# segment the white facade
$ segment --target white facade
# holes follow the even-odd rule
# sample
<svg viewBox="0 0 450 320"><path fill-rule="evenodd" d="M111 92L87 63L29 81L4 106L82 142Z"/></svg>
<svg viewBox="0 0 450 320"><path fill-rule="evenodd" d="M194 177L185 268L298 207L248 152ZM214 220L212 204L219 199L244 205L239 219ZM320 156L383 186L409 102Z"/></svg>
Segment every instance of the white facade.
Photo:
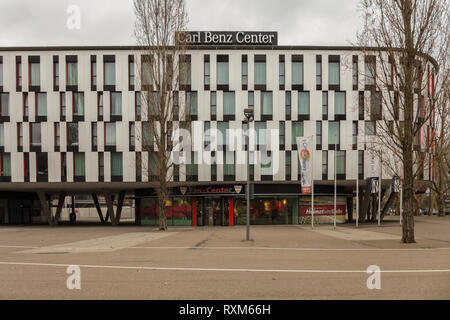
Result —
<svg viewBox="0 0 450 320"><path fill-rule="evenodd" d="M145 169L140 180L136 178L136 153L142 150L140 138L135 138L135 148L130 148L130 124L134 123L138 133L142 121L136 121L135 92L140 90L137 79L135 89L130 91L129 66L129 57L133 55L136 62L140 60L134 49L114 48L80 48L16 49L0 48L2 75L0 84L1 94L7 95L8 105L7 112L2 109L3 137L1 153L10 157L9 168L2 168L2 190L8 190L8 185L24 182L48 182L53 183L82 181L87 182L124 182L149 181ZM315 181L334 180L334 167L335 151L330 150L329 132L330 122L335 120L335 107L336 91L345 95L345 113L336 119L339 123L339 150L345 151L345 165L339 180L356 180L358 173L359 150L364 153L364 174L358 178L364 179L370 176L370 158L363 142L369 142L374 137L365 135L365 122L369 120L370 91L365 90L364 76L360 72L365 69L363 52L349 48L313 48L291 47L225 49L206 47L186 52L191 56L191 92L197 92L198 117L192 124L198 127L203 137L204 122L209 122L211 128L217 128L217 122L224 122L223 90L217 90L217 55L228 56L229 81L227 90L235 93L235 111L233 120L227 120L230 129L240 129L244 120L244 109L249 107L248 91L254 92L255 121L249 127L254 128L256 122L264 122L267 129L279 130L282 122L285 127L285 146L278 152L273 153L272 157L278 157L279 167L268 181L289 182L298 181L298 158L293 137L293 122L303 121L303 136L316 136L318 123L321 122L322 136L321 148L313 152ZM111 149L105 146L105 125L108 121L115 123L116 132L114 149L122 158L122 174L114 179L111 164ZM210 164L199 164L197 181L206 183L225 180L223 165L218 163L216 180L212 180ZM115 89L104 90L104 56L114 56L115 70ZM265 56L266 82L264 90L255 90L255 56ZM67 56L76 56L77 88L67 90ZM302 59L303 75L302 89L293 86L292 56ZM339 60L339 88L329 86L329 56ZM82 119L73 119L73 96L74 92L84 93L84 114ZM261 116L262 91L272 93L272 115L268 121ZM40 85L38 89L30 87L31 56L39 59ZM78 123L78 150L67 148L68 123ZM74 152L83 153L85 162L84 179L79 180L75 178ZM115 119L111 116L111 92L119 92L122 100L120 117ZM299 118L299 92L309 92L309 114ZM48 174L39 180L37 158L40 153L46 153L48 161ZM40 123L40 146L36 149L31 146L30 128L32 123ZM38 118L37 92L46 94L46 110L44 118ZM247 56L248 66L248 85L245 91L242 85L242 56ZM246 164L236 165L234 181L246 181ZM359 73L357 87L353 87L352 58L358 56ZM205 91L205 55L209 55L210 73L210 89ZM217 92L217 115L214 121L211 116L211 92ZM285 72L285 89L280 88L280 56L284 58ZM359 95L361 91L365 96L365 112L363 120L359 112ZM316 62L319 56L321 60L321 87L317 86ZM286 117L286 91L291 93L291 108L290 117ZM98 93L103 92L103 118L99 120ZM328 116L323 115L323 92L328 92ZM95 56L96 90L92 90L92 64ZM262 181L260 165L256 165L254 171L254 181ZM353 144L353 122L358 126L357 145ZM93 122L97 127L97 147L93 148ZM67 164L66 177L62 178L62 159L65 155ZM99 153L103 153L104 165L104 174L102 179L99 173L101 167ZM241 149L235 152L236 159L245 159L245 152ZM391 179L393 173L386 167L382 179ZM183 165L179 173L179 181L187 181ZM28 95L28 117L24 107L24 95ZM424 171L424 180L431 178L427 165ZM61 114L61 104L62 92L65 105L65 114ZM425 125L422 130L422 143L428 133ZM326 169L323 162L324 151L328 151ZM180 91L180 101L184 101L186 92ZM55 83L55 65L60 79ZM211 151L205 151L204 159L211 156ZM55 134L59 136L60 144L56 146ZM146 153L142 152L142 161L147 161ZM3 165L8 167L8 159L3 159ZM217 150L217 157L221 157L223 152ZM291 165L286 161L290 153ZM138 77L137 67L133 73Z"/></svg>

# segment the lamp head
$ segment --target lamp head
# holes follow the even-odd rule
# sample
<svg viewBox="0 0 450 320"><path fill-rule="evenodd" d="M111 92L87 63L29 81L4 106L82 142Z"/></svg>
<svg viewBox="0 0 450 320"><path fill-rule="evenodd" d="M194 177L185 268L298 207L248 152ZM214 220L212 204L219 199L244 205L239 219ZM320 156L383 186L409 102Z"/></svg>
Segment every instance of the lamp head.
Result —
<svg viewBox="0 0 450 320"><path fill-rule="evenodd" d="M247 120L247 122L249 122L253 121L254 117L254 112L253 108L248 108L244 109L244 114Z"/></svg>

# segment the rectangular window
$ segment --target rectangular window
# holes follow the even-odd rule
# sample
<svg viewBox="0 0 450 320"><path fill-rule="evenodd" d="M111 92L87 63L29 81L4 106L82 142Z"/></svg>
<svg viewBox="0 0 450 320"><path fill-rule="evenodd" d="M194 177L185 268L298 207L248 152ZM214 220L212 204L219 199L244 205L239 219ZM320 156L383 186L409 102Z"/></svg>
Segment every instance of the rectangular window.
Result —
<svg viewBox="0 0 450 320"><path fill-rule="evenodd" d="M77 147L78 145L78 123L67 123L67 138L68 140L67 145L70 147Z"/></svg>
<svg viewBox="0 0 450 320"><path fill-rule="evenodd" d="M281 86L285 86L285 57L284 55L280 55L279 58L279 85Z"/></svg>
<svg viewBox="0 0 450 320"><path fill-rule="evenodd" d="M309 92L298 92L298 114L301 115L309 115L310 110L309 97Z"/></svg>
<svg viewBox="0 0 450 320"><path fill-rule="evenodd" d="M335 92L335 115L345 115L346 113L346 92Z"/></svg>
<svg viewBox="0 0 450 320"><path fill-rule="evenodd" d="M329 124L329 135L328 140L329 145L335 145L339 144L340 140L340 125L339 121L330 121Z"/></svg>
<svg viewBox="0 0 450 320"><path fill-rule="evenodd" d="M184 55L180 57L180 68L179 73L180 71L180 84L183 86L190 86L191 84L191 56L189 55Z"/></svg>
<svg viewBox="0 0 450 320"><path fill-rule="evenodd" d="M40 176L48 176L48 154L44 152L40 152L36 154L37 166L37 175Z"/></svg>
<svg viewBox="0 0 450 320"><path fill-rule="evenodd" d="M303 85L303 56L299 55L293 55L292 58L292 85L295 86L299 86Z"/></svg>
<svg viewBox="0 0 450 320"><path fill-rule="evenodd" d="M316 121L316 145L322 145L322 121Z"/></svg>
<svg viewBox="0 0 450 320"><path fill-rule="evenodd" d="M364 120L365 114L365 102L364 91L360 91L358 96L358 100L359 108L358 106L359 114L359 120Z"/></svg>
<svg viewBox="0 0 450 320"><path fill-rule="evenodd" d="M328 178L328 151L322 151L322 176L324 180L327 180Z"/></svg>
<svg viewBox="0 0 450 320"><path fill-rule="evenodd" d="M151 86L153 82L152 72L153 74L152 65L152 60L150 56L148 55L142 55L141 57L141 61L142 87ZM180 61L180 67L182 67L182 63ZM182 72L180 68L180 73Z"/></svg>
<svg viewBox="0 0 450 320"><path fill-rule="evenodd" d="M323 119L325 119L326 120L328 116L328 93L327 91L323 91L322 94L322 111Z"/></svg>
<svg viewBox="0 0 450 320"><path fill-rule="evenodd" d="M111 175L115 177L119 177L123 176L123 157L122 153L118 152L112 152L111 155Z"/></svg>
<svg viewBox="0 0 450 320"><path fill-rule="evenodd" d="M63 92L61 93L60 94L60 117L65 117L66 115L66 97L64 92Z"/></svg>
<svg viewBox="0 0 450 320"><path fill-rule="evenodd" d="M303 121L294 121L296 122L292 122L292 145L297 145L296 137L303 137Z"/></svg>
<svg viewBox="0 0 450 320"><path fill-rule="evenodd" d="M0 114L2 117L6 117L9 116L9 93L0 93Z"/></svg>
<svg viewBox="0 0 450 320"><path fill-rule="evenodd" d="M248 84L248 60L247 55L242 55L241 65L242 81L242 86L247 86Z"/></svg>
<svg viewBox="0 0 450 320"><path fill-rule="evenodd" d="M98 108L98 118L103 117L103 94L104 93L100 92L98 94L98 102L97 100Z"/></svg>
<svg viewBox="0 0 450 320"><path fill-rule="evenodd" d="M0 176L5 177L11 177L11 158L10 153L0 153Z"/></svg>
<svg viewBox="0 0 450 320"><path fill-rule="evenodd" d="M67 63L66 61L67 79L67 85L70 86L77 86L78 82L77 62L73 61L68 61ZM66 59L68 58L67 56Z"/></svg>
<svg viewBox="0 0 450 320"><path fill-rule="evenodd" d="M42 116L47 116L47 94L45 93L37 93L36 96L36 115L41 117Z"/></svg>
<svg viewBox="0 0 450 320"><path fill-rule="evenodd" d="M16 58L16 88L19 92L22 85L22 68L21 57L19 56L17 57Z"/></svg>
<svg viewBox="0 0 450 320"><path fill-rule="evenodd" d="M375 83L376 63L375 56L366 56L365 61L365 85L368 86L373 86Z"/></svg>
<svg viewBox="0 0 450 320"><path fill-rule="evenodd" d="M58 56L54 56L53 67L53 84L54 88L58 88L59 86L59 63Z"/></svg>
<svg viewBox="0 0 450 320"><path fill-rule="evenodd" d="M104 177L104 154L105 153L101 152L99 154L98 152L99 160L99 177Z"/></svg>
<svg viewBox="0 0 450 320"><path fill-rule="evenodd" d="M217 117L217 95L215 91L212 91L210 94L210 102L211 116Z"/></svg>
<svg viewBox="0 0 450 320"><path fill-rule="evenodd" d="M285 98L285 109L286 119L289 121L292 113L291 91L286 91Z"/></svg>
<svg viewBox="0 0 450 320"><path fill-rule="evenodd" d="M353 121L352 126L352 144L354 149L358 148L357 147L358 141L358 121Z"/></svg>
<svg viewBox="0 0 450 320"><path fill-rule="evenodd" d="M235 155L233 151L228 151L224 152L224 154L225 159L224 160L224 176L234 176L235 174Z"/></svg>
<svg viewBox="0 0 450 320"><path fill-rule="evenodd" d="M0 59L0 87L3 86L3 61L1 56Z"/></svg>
<svg viewBox="0 0 450 320"><path fill-rule="evenodd" d="M178 121L179 117L179 93L178 91L174 91L173 94L173 119L174 121Z"/></svg>
<svg viewBox="0 0 450 320"><path fill-rule="evenodd" d="M353 56L352 68L352 80L353 90L357 90L358 88L358 75L359 71L358 66L358 56Z"/></svg>
<svg viewBox="0 0 450 320"><path fill-rule="evenodd" d="M92 56L91 57L91 63L90 67L91 75L91 86L92 88L96 88L97 84L97 71L96 56L94 55Z"/></svg>
<svg viewBox="0 0 450 320"><path fill-rule="evenodd" d="M85 154L83 153L78 152L74 153L74 176L79 177L84 177L85 175Z"/></svg>
<svg viewBox="0 0 450 320"><path fill-rule="evenodd" d="M340 84L340 56L329 56L328 70L329 76L328 78L329 86L339 86Z"/></svg>
<svg viewBox="0 0 450 320"><path fill-rule="evenodd" d="M122 114L122 93L120 92L112 92L111 95L111 115L114 116L121 116Z"/></svg>
<svg viewBox="0 0 450 320"><path fill-rule="evenodd" d="M141 117L141 92L136 92L135 95L135 112L136 118L135 116L136 121L140 121Z"/></svg>
<svg viewBox="0 0 450 320"><path fill-rule="evenodd" d="M321 86L322 84L322 56L316 56L316 84L317 86Z"/></svg>
<svg viewBox="0 0 450 320"><path fill-rule="evenodd" d="M376 121L365 121L365 135L375 135L376 133Z"/></svg>
<svg viewBox="0 0 450 320"><path fill-rule="evenodd" d="M31 123L30 126L30 138L31 146L34 147L40 147L41 145L41 123Z"/></svg>
<svg viewBox="0 0 450 320"><path fill-rule="evenodd" d="M364 177L364 151L360 150L359 152L358 150L358 173L359 179L363 179Z"/></svg>
<svg viewBox="0 0 450 320"><path fill-rule="evenodd" d="M186 92L186 97L189 114L189 115L193 116L197 116L198 114L198 105L197 92Z"/></svg>
<svg viewBox="0 0 450 320"><path fill-rule="evenodd" d="M73 95L73 115L80 116L84 116L84 93L80 92L74 92Z"/></svg>
<svg viewBox="0 0 450 320"><path fill-rule="evenodd" d="M61 153L61 180L62 182L66 181L67 173L67 158L66 153Z"/></svg>
<svg viewBox="0 0 450 320"><path fill-rule="evenodd" d="M205 121L204 124L204 149L210 151L209 146L211 142L211 125L209 121Z"/></svg>
<svg viewBox="0 0 450 320"><path fill-rule="evenodd" d="M116 144L116 123L114 122L110 122L112 123L105 123L105 146L115 146Z"/></svg>
<svg viewBox="0 0 450 320"><path fill-rule="evenodd" d="M224 92L223 95L223 109L224 115L235 115L235 92Z"/></svg>
<svg viewBox="0 0 450 320"><path fill-rule="evenodd" d="M135 70L134 57L133 55L129 55L128 62L128 72L129 88L134 88L135 84Z"/></svg>
<svg viewBox="0 0 450 320"><path fill-rule="evenodd" d="M135 136L136 134L135 123L131 122L130 124L130 128L129 143L130 147L134 148L135 146ZM172 134L168 134L169 140Z"/></svg>
<svg viewBox="0 0 450 320"><path fill-rule="evenodd" d="M137 181L140 181L142 177L142 156L141 152L136 152L136 177ZM175 168L175 165L174 166Z"/></svg>
<svg viewBox="0 0 450 320"><path fill-rule="evenodd" d="M189 163L186 166L186 175L188 180L192 180L197 179L198 175L198 156L197 152L191 152L190 157Z"/></svg>
<svg viewBox="0 0 450 320"><path fill-rule="evenodd" d="M266 71L267 73L266 66L266 56L264 55L255 55L254 58L254 76L255 86L266 86Z"/></svg>
<svg viewBox="0 0 450 320"><path fill-rule="evenodd" d="M279 142L280 146L285 146L285 122L281 121L279 124Z"/></svg>
<svg viewBox="0 0 450 320"><path fill-rule="evenodd" d="M116 77L115 62L111 61L105 61L104 64L104 82L105 86L115 86L116 81Z"/></svg>
<svg viewBox="0 0 450 320"><path fill-rule="evenodd" d="M61 123L57 122L55 123L54 124L54 129L55 143L55 147L59 148L60 146L60 124Z"/></svg>
<svg viewBox="0 0 450 320"><path fill-rule="evenodd" d="M227 132L228 134L229 123L227 122L217 122L218 137L217 138L218 142L218 146L222 147L228 145L228 137Z"/></svg>
<svg viewBox="0 0 450 320"><path fill-rule="evenodd" d="M382 120L382 97L381 92L377 91L373 92L371 92L371 113L370 111L371 120Z"/></svg>
<svg viewBox="0 0 450 320"><path fill-rule="evenodd" d="M23 147L23 123L18 123L18 128L17 126L18 134L18 147Z"/></svg>
<svg viewBox="0 0 450 320"><path fill-rule="evenodd" d="M217 85L220 86L228 86L229 84L229 70L228 55L218 55L217 58Z"/></svg>
<svg viewBox="0 0 450 320"><path fill-rule="evenodd" d="M210 86L210 56L208 55L204 55L204 85L206 86Z"/></svg>
<svg viewBox="0 0 450 320"><path fill-rule="evenodd" d="M4 147L5 139L4 123L0 123L0 147Z"/></svg>
<svg viewBox="0 0 450 320"><path fill-rule="evenodd" d="M261 115L266 116L272 116L273 114L273 96L272 92L261 92Z"/></svg>
<svg viewBox="0 0 450 320"><path fill-rule="evenodd" d="M339 175L344 175L346 172L346 151L334 151L337 152L336 157L336 174Z"/></svg>
<svg viewBox="0 0 450 320"><path fill-rule="evenodd" d="M258 121L256 122L255 123L256 139L257 141L256 142L258 146L265 146L266 144L266 135L267 129L266 131L267 125L267 123L265 122Z"/></svg>
<svg viewBox="0 0 450 320"><path fill-rule="evenodd" d="M38 62L30 62L29 66L30 72L29 70L30 74L29 85L32 86L40 86L40 63Z"/></svg>
<svg viewBox="0 0 450 320"><path fill-rule="evenodd" d="M154 138L152 124L151 122L143 122L142 125L142 135L143 139L142 144L143 150L146 151L151 150L154 144Z"/></svg>
<svg viewBox="0 0 450 320"><path fill-rule="evenodd" d="M91 126L92 136L92 148L97 148L98 144L98 135L97 122L92 122Z"/></svg>
<svg viewBox="0 0 450 320"><path fill-rule="evenodd" d="M254 108L254 93L253 91L249 91L248 94L248 107L250 108Z"/></svg>
<svg viewBox="0 0 450 320"><path fill-rule="evenodd" d="M290 151L286 151L285 156L286 154L286 162L285 160L286 167L285 172L287 180L290 179L291 175L292 165L292 155Z"/></svg>

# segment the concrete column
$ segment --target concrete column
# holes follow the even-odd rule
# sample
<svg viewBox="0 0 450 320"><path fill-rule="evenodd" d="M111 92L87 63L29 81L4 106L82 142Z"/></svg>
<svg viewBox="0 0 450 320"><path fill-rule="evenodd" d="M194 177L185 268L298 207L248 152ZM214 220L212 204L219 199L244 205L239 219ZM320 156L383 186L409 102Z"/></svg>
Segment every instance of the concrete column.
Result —
<svg viewBox="0 0 450 320"><path fill-rule="evenodd" d="M100 219L101 223L105 223L105 220L104 220L100 205L99 204L98 198L96 194L92 194L92 195L96 209Z"/></svg>
<svg viewBox="0 0 450 320"><path fill-rule="evenodd" d="M50 210L46 196L44 192L42 191L38 191L37 194L39 198L41 205L42 208L44 212L44 216L45 216L47 220L49 225L54 225L54 223Z"/></svg>
<svg viewBox="0 0 450 320"><path fill-rule="evenodd" d="M112 195L108 193L109 194L105 194L105 197L108 209L108 213L107 218L109 214L111 219L111 223L112 225L116 225L116 221L114 213L113 202L113 197Z"/></svg>
<svg viewBox="0 0 450 320"><path fill-rule="evenodd" d="M55 224L58 224L60 219L60 218L66 195L66 193L64 192L59 193L58 204L55 216Z"/></svg>
<svg viewBox="0 0 450 320"><path fill-rule="evenodd" d="M119 225L121 216L122 209L124 201L125 195L125 191L122 191L119 193L118 200L116 215L116 225Z"/></svg>

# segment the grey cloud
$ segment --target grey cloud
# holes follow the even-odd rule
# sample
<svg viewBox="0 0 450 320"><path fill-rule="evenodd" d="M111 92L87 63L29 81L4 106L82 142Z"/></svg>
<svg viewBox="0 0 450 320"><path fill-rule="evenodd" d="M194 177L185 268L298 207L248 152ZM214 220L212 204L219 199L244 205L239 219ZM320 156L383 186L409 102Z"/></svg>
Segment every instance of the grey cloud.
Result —
<svg viewBox="0 0 450 320"><path fill-rule="evenodd" d="M360 23L357 11L357 0L338 1L334 0L280 0L276 1L248 0L186 0L189 17L188 30L270 30L279 32L279 43L287 45L345 45L354 40L356 32ZM133 30L133 0L0 0L0 42L0 46L91 45L134 45ZM81 7L81 30L69 30L65 27L68 16L66 12L68 6L73 4Z"/></svg>

